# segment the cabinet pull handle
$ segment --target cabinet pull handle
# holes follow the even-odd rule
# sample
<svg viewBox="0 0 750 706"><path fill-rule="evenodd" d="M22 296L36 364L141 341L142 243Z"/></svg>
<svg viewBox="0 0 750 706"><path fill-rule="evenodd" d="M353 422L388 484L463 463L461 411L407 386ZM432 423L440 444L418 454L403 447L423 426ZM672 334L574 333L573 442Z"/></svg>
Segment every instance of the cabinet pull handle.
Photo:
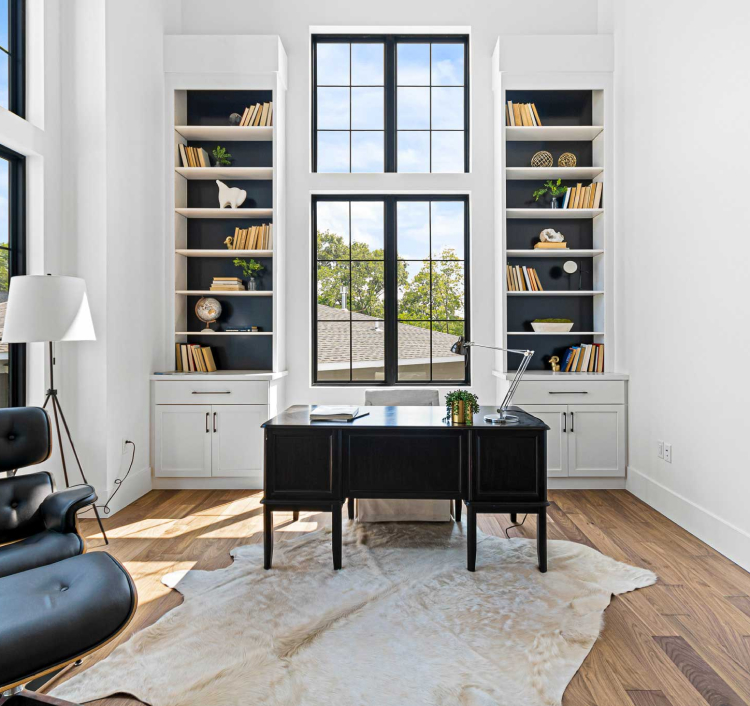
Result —
<svg viewBox="0 0 750 706"><path fill-rule="evenodd" d="M192 393L190 394L197 395L202 395L223 394L231 394L231 391L192 391Z"/></svg>
<svg viewBox="0 0 750 706"><path fill-rule="evenodd" d="M571 411L571 432L574 432L574 412Z"/></svg>
<svg viewBox="0 0 750 706"><path fill-rule="evenodd" d="M217 414L215 411L213 414L213 432L216 433L217 431Z"/></svg>
<svg viewBox="0 0 750 706"><path fill-rule="evenodd" d="M567 433L567 412L563 412L563 433Z"/></svg>
<svg viewBox="0 0 750 706"><path fill-rule="evenodd" d="M588 394L588 391L548 391L548 394L552 395L561 394Z"/></svg>
<svg viewBox="0 0 750 706"><path fill-rule="evenodd" d="M209 412L206 412L206 425L205 432L208 433L209 433Z"/></svg>

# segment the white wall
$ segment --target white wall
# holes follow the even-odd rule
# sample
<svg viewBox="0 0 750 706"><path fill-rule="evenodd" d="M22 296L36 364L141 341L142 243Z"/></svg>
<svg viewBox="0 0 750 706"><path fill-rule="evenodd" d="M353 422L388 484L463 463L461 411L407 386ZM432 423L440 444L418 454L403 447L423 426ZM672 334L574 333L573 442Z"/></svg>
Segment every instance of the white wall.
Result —
<svg viewBox="0 0 750 706"><path fill-rule="evenodd" d="M376 2L286 0L282 2L234 2L230 0L182 0L182 32L186 34L280 34L289 59L287 114L287 280L295 287L287 293L287 351L288 371L287 400L289 404L334 401L363 402L363 389L310 388L309 195L314 190L370 190L382 192L410 188L432 191L459 187L472 192L472 330L474 339L491 343L494 339L494 294L492 102L490 59L498 34L584 34L597 32L597 5L595 0L571 0L565 3L545 0L531 4L510 0L470 0L459 4L451 0L383 0ZM471 27L472 95L472 173L458 178L440 175L316 175L309 172L310 127L309 118L309 38L310 26L446 26ZM495 381L491 374L492 352L477 350L473 356L473 389L484 403L495 402Z"/></svg>
<svg viewBox="0 0 750 706"><path fill-rule="evenodd" d="M619 279L624 285L620 316L625 326L618 336L630 378L628 487L648 503L750 570L750 514L747 509L750 481L747 446L750 424L745 406L750 395L745 359L750 346L747 307L747 268L743 255L747 248L746 184L750 145L744 133L750 106L747 78L750 7L747 2L721 0L711 3L656 3L643 0L615 3L617 150ZM657 439L673 444L673 462L669 464L657 458Z"/></svg>

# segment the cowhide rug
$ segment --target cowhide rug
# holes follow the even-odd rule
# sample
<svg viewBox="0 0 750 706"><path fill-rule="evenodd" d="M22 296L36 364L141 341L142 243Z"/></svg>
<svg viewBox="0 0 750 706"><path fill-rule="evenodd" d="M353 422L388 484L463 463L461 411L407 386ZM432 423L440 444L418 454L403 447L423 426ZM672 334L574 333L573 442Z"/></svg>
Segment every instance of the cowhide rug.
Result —
<svg viewBox="0 0 750 706"><path fill-rule="evenodd" d="M357 524L344 521L344 570L332 571L329 529L275 544L274 570L263 571L261 545L243 546L233 551L234 563L223 570L172 573L163 580L184 595L184 603L113 651L111 656L53 690L52 695L74 701L87 701L124 691L154 706L328 706L339 703L354 706L535 706L560 704L563 692L597 639L610 597L655 583L653 572L620 563L584 545L563 541L549 541L549 572L538 573L535 541L479 535L477 572L465 570L465 526L450 524Z"/></svg>

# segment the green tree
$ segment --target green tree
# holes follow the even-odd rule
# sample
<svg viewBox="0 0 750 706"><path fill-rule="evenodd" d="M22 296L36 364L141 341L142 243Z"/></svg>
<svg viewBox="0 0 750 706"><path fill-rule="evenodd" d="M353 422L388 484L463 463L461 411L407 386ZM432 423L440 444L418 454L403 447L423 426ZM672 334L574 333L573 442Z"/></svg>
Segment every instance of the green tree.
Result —
<svg viewBox="0 0 750 706"><path fill-rule="evenodd" d="M0 291L8 291L9 285L9 251L4 248L0 248Z"/></svg>

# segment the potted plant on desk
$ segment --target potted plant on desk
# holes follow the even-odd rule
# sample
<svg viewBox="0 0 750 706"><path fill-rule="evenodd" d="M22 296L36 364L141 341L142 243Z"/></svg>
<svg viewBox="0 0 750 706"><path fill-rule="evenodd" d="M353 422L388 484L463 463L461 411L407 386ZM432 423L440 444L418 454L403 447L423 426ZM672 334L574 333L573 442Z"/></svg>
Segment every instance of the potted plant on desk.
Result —
<svg viewBox="0 0 750 706"><path fill-rule="evenodd" d="M447 394L445 398L446 408L447 414L451 419L454 424L472 424L474 414L479 412L479 406L478 399L476 395L465 390L456 390Z"/></svg>

